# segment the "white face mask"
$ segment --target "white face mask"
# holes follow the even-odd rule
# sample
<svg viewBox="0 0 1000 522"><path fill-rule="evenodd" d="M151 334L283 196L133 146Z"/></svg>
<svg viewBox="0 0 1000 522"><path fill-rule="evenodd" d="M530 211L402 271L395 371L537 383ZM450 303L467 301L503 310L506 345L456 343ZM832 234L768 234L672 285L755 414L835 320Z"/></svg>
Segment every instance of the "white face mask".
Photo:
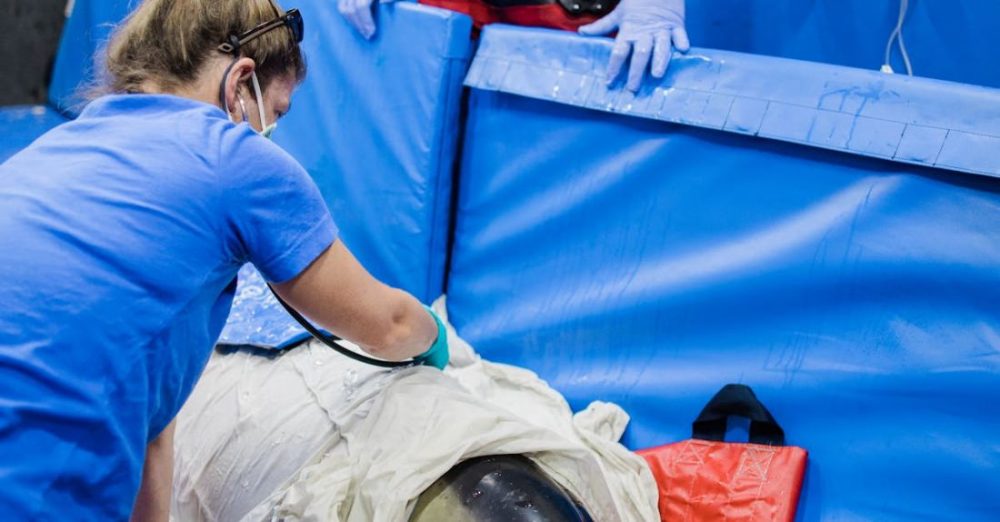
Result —
<svg viewBox="0 0 1000 522"><path fill-rule="evenodd" d="M251 82L254 88L262 129L259 134L269 140L274 131L277 127L277 122L272 123L268 126L263 106L263 98L258 79L255 72L251 72ZM243 118L243 122L248 122L246 106L242 96L236 95L242 110Z"/></svg>

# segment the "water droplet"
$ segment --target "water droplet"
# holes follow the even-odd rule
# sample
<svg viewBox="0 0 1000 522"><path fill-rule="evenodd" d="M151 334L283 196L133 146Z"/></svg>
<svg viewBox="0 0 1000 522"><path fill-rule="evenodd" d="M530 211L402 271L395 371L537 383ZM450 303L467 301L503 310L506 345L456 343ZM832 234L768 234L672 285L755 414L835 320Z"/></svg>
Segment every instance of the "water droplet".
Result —
<svg viewBox="0 0 1000 522"><path fill-rule="evenodd" d="M482 491L477 489L473 491L471 495L473 498L477 498L482 495Z"/></svg>
<svg viewBox="0 0 1000 522"><path fill-rule="evenodd" d="M357 385L359 378L357 371L349 368L344 374L342 384L342 388L347 399L352 399L356 393Z"/></svg>
<svg viewBox="0 0 1000 522"><path fill-rule="evenodd" d="M249 485L249 481L245 481L242 483L242 487L245 489L248 489L250 484Z"/></svg>

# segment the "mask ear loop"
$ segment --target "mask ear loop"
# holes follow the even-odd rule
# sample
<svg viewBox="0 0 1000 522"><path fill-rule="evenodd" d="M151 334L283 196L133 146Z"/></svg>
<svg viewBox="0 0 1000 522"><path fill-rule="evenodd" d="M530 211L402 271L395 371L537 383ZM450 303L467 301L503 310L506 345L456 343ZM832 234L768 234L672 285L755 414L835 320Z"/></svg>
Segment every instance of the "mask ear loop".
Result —
<svg viewBox="0 0 1000 522"><path fill-rule="evenodd" d="M241 95L238 94L237 97L239 103L241 107L243 117L242 120L244 123L248 123L248 118L244 100Z"/></svg>
<svg viewBox="0 0 1000 522"><path fill-rule="evenodd" d="M254 90L258 107L262 132L267 129L268 126L266 121L265 112L263 106L263 97L257 75L254 70L251 74L252 83Z"/></svg>

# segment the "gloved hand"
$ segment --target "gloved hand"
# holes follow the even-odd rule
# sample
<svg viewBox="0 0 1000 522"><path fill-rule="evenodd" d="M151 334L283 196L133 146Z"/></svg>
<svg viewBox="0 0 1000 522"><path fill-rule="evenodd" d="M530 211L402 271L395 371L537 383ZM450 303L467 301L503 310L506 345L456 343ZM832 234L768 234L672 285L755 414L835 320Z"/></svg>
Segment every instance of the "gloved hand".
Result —
<svg viewBox="0 0 1000 522"><path fill-rule="evenodd" d="M351 25L366 39L370 39L374 36L376 29L373 14L373 6L374 0L338 0L338 10Z"/></svg>
<svg viewBox="0 0 1000 522"><path fill-rule="evenodd" d="M413 359L419 364L433 366L439 369L443 370L449 361L449 352L446 329L442 321L433 310L425 306L426 309L434 319L438 329L437 338L428 350Z"/></svg>
<svg viewBox="0 0 1000 522"><path fill-rule="evenodd" d="M609 84L614 81L631 51L632 56L629 68L626 87L633 92L638 90L644 73L652 58L651 71L652 77L659 78L664 76L671 57L672 45L682 52L686 52L691 46L684 26L685 8L684 0L621 0L620 4L608 15L592 23L579 28L580 33L586 35L604 35L617 28L618 32L607 69L607 79Z"/></svg>

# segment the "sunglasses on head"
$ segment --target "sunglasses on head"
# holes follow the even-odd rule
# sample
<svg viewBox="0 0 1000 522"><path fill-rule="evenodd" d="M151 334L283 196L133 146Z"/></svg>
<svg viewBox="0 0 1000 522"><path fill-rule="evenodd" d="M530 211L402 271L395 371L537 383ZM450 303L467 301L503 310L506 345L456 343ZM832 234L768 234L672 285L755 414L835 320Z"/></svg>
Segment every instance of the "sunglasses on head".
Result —
<svg viewBox="0 0 1000 522"><path fill-rule="evenodd" d="M302 16L298 9L291 9L284 14L270 21L261 24L239 35L233 34L228 37L228 41L219 45L217 50L226 54L239 55L242 46L251 41L275 29L283 27L287 27L290 31L296 45L302 41L304 33L304 24Z"/></svg>

